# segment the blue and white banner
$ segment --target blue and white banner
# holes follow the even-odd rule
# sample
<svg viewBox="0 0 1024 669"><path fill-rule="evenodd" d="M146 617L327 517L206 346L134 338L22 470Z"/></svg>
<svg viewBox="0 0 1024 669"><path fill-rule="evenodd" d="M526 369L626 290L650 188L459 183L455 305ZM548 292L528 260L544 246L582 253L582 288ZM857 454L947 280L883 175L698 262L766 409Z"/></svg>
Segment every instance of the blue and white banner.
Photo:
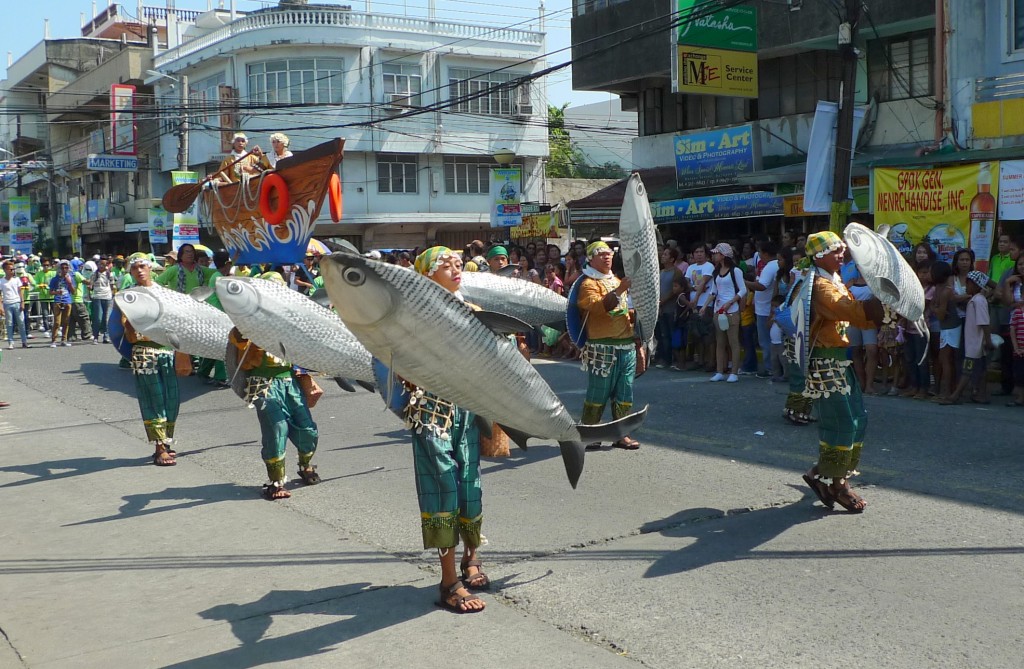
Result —
<svg viewBox="0 0 1024 669"><path fill-rule="evenodd" d="M835 147L838 118L838 105L834 102L818 101L811 130L807 155L803 209L810 213L830 213L833 196L832 192L835 170ZM865 108L854 108L853 142L854 146L865 116ZM853 200L852 186L848 194L848 199ZM850 160L852 166L853 154L851 150Z"/></svg>
<svg viewBox="0 0 1024 669"><path fill-rule="evenodd" d="M769 191L755 191L728 194L704 196L652 203L651 207L654 220L660 224L677 222L692 222L765 216L783 216L783 198Z"/></svg>
<svg viewBox="0 0 1024 669"><path fill-rule="evenodd" d="M522 225L521 192L521 167L509 167L507 168L495 168L491 170L490 193L492 203L490 215L490 227L510 227Z"/></svg>

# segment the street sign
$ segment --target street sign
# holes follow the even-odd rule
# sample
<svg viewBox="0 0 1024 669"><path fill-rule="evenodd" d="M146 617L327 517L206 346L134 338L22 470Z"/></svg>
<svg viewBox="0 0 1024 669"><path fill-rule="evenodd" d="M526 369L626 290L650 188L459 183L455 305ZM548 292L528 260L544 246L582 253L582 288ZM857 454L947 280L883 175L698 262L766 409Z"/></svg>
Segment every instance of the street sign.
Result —
<svg viewBox="0 0 1024 669"><path fill-rule="evenodd" d="M138 165L139 161L137 157L106 155L108 154L89 154L87 158L87 169L97 171L134 172L138 170Z"/></svg>

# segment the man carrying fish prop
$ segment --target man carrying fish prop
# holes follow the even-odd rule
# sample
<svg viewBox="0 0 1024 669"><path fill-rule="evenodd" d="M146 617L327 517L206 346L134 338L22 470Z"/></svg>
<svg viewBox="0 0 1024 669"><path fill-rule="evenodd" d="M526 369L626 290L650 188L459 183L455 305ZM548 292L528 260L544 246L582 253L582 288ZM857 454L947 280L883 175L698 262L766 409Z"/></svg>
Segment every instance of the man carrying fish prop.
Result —
<svg viewBox="0 0 1024 669"><path fill-rule="evenodd" d="M176 453L170 446L173 440L175 425L180 406L178 381L174 366L174 351L169 347L163 346L138 334L128 320L124 319L125 338L132 344L130 362L134 378L138 400L148 440L155 443L155 451L152 457L153 464L159 466L172 466L176 464ZM128 258L129 272L138 286L151 287L155 285L151 277L152 265L147 254L135 253Z"/></svg>
<svg viewBox="0 0 1024 669"><path fill-rule="evenodd" d="M231 369L232 374L244 373L245 402L255 406L262 434L262 456L268 475L268 482L263 487L263 498L272 501L289 498L291 494L286 487L287 481L285 459L287 441L290 437L298 450L298 475L306 485L316 485L321 479L311 462L318 445L318 428L311 416L305 397L295 381L296 371L291 364L267 352L246 339L235 326L229 334L229 345L237 349L237 369ZM274 272L261 275L261 279L284 283L283 277Z"/></svg>
<svg viewBox="0 0 1024 669"><path fill-rule="evenodd" d="M581 424L595 424L599 422L606 406L610 399L613 418L619 419L629 414L633 404L633 383L637 368L637 351L626 296L631 283L629 276L619 280L612 272L613 251L604 241L595 241L587 247L588 266L584 271L578 293L577 303L587 334L587 341L582 354L583 365L588 373L588 386L581 420ZM625 436L611 444L616 448L635 450L641 445L637 440ZM600 441L587 445L587 450L599 450L601 445Z"/></svg>
<svg viewBox="0 0 1024 669"><path fill-rule="evenodd" d="M850 512L859 513L867 506L866 501L852 490L848 480L857 473L867 422L861 390L846 354L849 343L846 334L846 327L873 328L883 320L883 306L877 298L861 302L852 297L839 276L846 248L842 239L833 232L826 231L809 235L805 251L813 264L810 339L812 346L807 364L804 395L817 401L819 413L819 461L802 477L824 505L830 508L837 502Z"/></svg>

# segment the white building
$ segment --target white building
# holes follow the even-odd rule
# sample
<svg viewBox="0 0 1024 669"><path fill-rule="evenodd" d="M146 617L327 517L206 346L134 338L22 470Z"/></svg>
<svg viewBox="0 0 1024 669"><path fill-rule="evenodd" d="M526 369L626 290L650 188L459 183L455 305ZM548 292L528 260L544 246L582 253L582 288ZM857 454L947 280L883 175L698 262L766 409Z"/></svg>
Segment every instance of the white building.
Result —
<svg viewBox="0 0 1024 669"><path fill-rule="evenodd" d="M312 5L286 8L278 6L242 15L218 9L201 14L193 24L168 25L167 49L154 56L153 68L164 76L150 76L164 126L160 142L160 170L169 187L169 172L177 167L180 89L170 84L187 76L189 92L189 169L211 173L226 155L231 130L243 130L254 144L269 150L269 134L280 130L289 136L294 151L340 136L346 141L341 172L344 196L344 219L335 225L323 211L315 234L320 237L343 236L368 248L412 247L433 240L456 247L489 234L489 176L497 149L510 149L523 169L523 201L543 200L543 163L548 154L546 119L540 80L520 80L544 68L544 32L511 28L494 28L448 21L356 12L340 6ZM230 100L237 95L238 105L233 115Z"/></svg>
<svg viewBox="0 0 1024 669"><path fill-rule="evenodd" d="M574 146L583 154L589 166L602 166L609 163L617 165L628 171L632 171L632 144L637 134L638 124L637 113L633 111L622 111L619 98L606 101L565 108L564 115L566 129Z"/></svg>

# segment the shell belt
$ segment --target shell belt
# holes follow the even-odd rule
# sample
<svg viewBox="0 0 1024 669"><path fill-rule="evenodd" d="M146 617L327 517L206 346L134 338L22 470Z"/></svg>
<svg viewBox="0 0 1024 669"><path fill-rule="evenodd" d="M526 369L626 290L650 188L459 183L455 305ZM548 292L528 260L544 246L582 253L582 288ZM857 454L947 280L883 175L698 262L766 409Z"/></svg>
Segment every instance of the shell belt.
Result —
<svg viewBox="0 0 1024 669"><path fill-rule="evenodd" d="M413 430L418 434L422 434L424 429L434 433L438 437L442 439L450 439L450 431L453 423L455 407L452 403L437 397L418 388L413 388L410 392L409 402L405 409L405 415L406 427Z"/></svg>
<svg viewBox="0 0 1024 669"><path fill-rule="evenodd" d="M584 371L604 377L608 377L615 363L617 350L630 350L634 348L634 344L597 344L587 342L582 350L581 355L582 367Z"/></svg>
<svg viewBox="0 0 1024 669"><path fill-rule="evenodd" d="M849 360L840 360L832 358L825 358L811 357L808 362L805 380L804 396L813 399L826 398L835 393L843 395L849 395L851 391L850 385L846 378L846 368L853 363Z"/></svg>
<svg viewBox="0 0 1024 669"><path fill-rule="evenodd" d="M132 349L130 363L133 373L140 374L157 374L159 369L157 369L160 356L168 356L173 354L173 350L148 346L134 346Z"/></svg>
<svg viewBox="0 0 1024 669"><path fill-rule="evenodd" d="M268 398L272 383L272 379L256 375L249 375L245 381L245 395L243 400L250 408L253 407L256 400Z"/></svg>

